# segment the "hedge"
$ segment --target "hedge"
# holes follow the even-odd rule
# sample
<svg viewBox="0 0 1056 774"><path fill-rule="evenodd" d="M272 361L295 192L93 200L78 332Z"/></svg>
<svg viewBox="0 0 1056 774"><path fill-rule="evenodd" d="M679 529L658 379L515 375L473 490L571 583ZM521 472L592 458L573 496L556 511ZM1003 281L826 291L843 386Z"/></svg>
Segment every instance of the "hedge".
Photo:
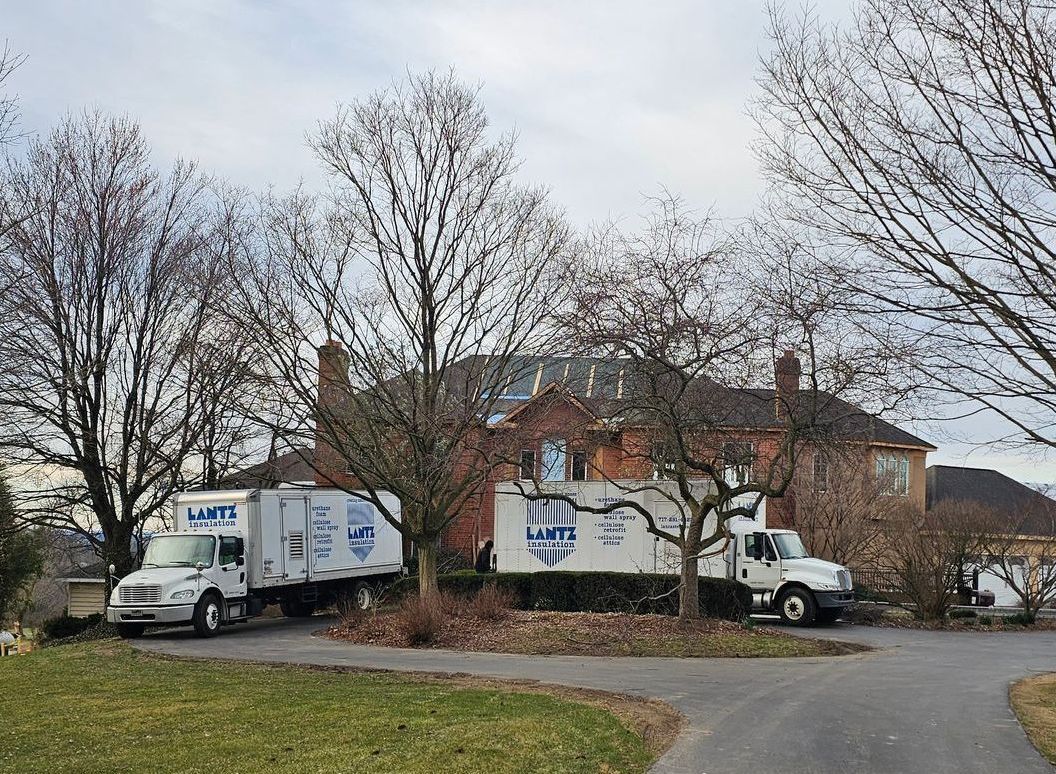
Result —
<svg viewBox="0 0 1056 774"><path fill-rule="evenodd" d="M470 571L442 574L437 577L441 591L459 595L472 595L481 589L485 583L492 583L510 592L517 608L573 612L629 612L677 615L679 576L657 574L580 571L553 571L533 573L510 572L491 574L478 574ZM751 609L752 596L749 587L736 581L702 576L698 581L700 612L703 617L742 620ZM392 590L397 597L417 589L417 577L399 580Z"/></svg>
<svg viewBox="0 0 1056 774"><path fill-rule="evenodd" d="M99 624L102 620L102 614L92 614L85 618L74 617L65 614L60 616L44 621L40 627L47 639L62 639L77 635L90 628Z"/></svg>

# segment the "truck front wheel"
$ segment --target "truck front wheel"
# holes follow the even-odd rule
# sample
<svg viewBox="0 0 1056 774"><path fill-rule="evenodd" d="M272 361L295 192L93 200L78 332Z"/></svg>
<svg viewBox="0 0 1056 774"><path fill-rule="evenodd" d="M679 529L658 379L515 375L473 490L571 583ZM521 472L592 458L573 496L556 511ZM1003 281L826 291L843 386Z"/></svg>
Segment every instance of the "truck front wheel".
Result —
<svg viewBox="0 0 1056 774"><path fill-rule="evenodd" d="M198 603L195 608L192 620L196 634L200 637L213 637L219 633L221 625L221 602L216 594L206 594Z"/></svg>
<svg viewBox="0 0 1056 774"><path fill-rule="evenodd" d="M123 639L135 639L142 636L145 628L144 624L136 623L117 623L117 629L119 636Z"/></svg>
<svg viewBox="0 0 1056 774"><path fill-rule="evenodd" d="M779 598L777 607L781 618L787 624L798 626L811 626L815 620L817 608L813 595L808 590L794 587L783 592Z"/></svg>

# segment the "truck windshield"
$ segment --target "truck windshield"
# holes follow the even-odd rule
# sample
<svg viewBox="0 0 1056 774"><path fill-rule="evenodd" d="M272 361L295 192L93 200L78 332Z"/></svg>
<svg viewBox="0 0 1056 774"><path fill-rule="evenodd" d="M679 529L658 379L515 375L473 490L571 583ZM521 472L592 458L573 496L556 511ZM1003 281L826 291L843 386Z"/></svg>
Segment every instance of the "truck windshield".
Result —
<svg viewBox="0 0 1056 774"><path fill-rule="evenodd" d="M144 557L142 567L194 567L200 562L207 567L211 567L213 563L215 537L208 535L176 535L172 536L155 536L149 541Z"/></svg>
<svg viewBox="0 0 1056 774"><path fill-rule="evenodd" d="M799 536L794 533L774 533L772 536L782 559L789 559L808 558L809 554L806 550Z"/></svg>

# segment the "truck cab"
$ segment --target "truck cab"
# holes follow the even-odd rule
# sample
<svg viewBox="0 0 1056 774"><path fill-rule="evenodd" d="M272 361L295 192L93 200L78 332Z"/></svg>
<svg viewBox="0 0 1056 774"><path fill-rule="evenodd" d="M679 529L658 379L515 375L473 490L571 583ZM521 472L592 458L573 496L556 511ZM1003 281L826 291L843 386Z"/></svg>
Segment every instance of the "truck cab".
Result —
<svg viewBox="0 0 1056 774"><path fill-rule="evenodd" d="M139 637L147 624L192 624L199 636L212 636L218 633L222 624L245 619L250 615L245 562L245 537L239 529L197 529L155 535L148 543L140 569L123 578L112 591L106 619L115 624L123 638Z"/></svg>
<svg viewBox="0 0 1056 774"><path fill-rule="evenodd" d="M809 556L798 534L792 530L764 529L745 531L733 535L726 560L729 565L729 576L752 588L754 605L758 609L776 612L786 623L802 626L835 621L847 606L854 601L850 572L843 566Z"/></svg>

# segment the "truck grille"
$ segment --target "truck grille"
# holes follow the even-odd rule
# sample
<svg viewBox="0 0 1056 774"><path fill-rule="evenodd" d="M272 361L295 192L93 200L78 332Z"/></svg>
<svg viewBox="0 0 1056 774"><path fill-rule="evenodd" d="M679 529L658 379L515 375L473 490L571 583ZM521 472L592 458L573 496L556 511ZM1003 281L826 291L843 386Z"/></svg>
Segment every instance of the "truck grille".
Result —
<svg viewBox="0 0 1056 774"><path fill-rule="evenodd" d="M841 590L852 590L852 584L850 572L846 570L837 570L837 576Z"/></svg>
<svg viewBox="0 0 1056 774"><path fill-rule="evenodd" d="M159 603L161 600L161 586L156 584L137 584L128 586L122 585L119 589L119 597L122 604L138 604Z"/></svg>

